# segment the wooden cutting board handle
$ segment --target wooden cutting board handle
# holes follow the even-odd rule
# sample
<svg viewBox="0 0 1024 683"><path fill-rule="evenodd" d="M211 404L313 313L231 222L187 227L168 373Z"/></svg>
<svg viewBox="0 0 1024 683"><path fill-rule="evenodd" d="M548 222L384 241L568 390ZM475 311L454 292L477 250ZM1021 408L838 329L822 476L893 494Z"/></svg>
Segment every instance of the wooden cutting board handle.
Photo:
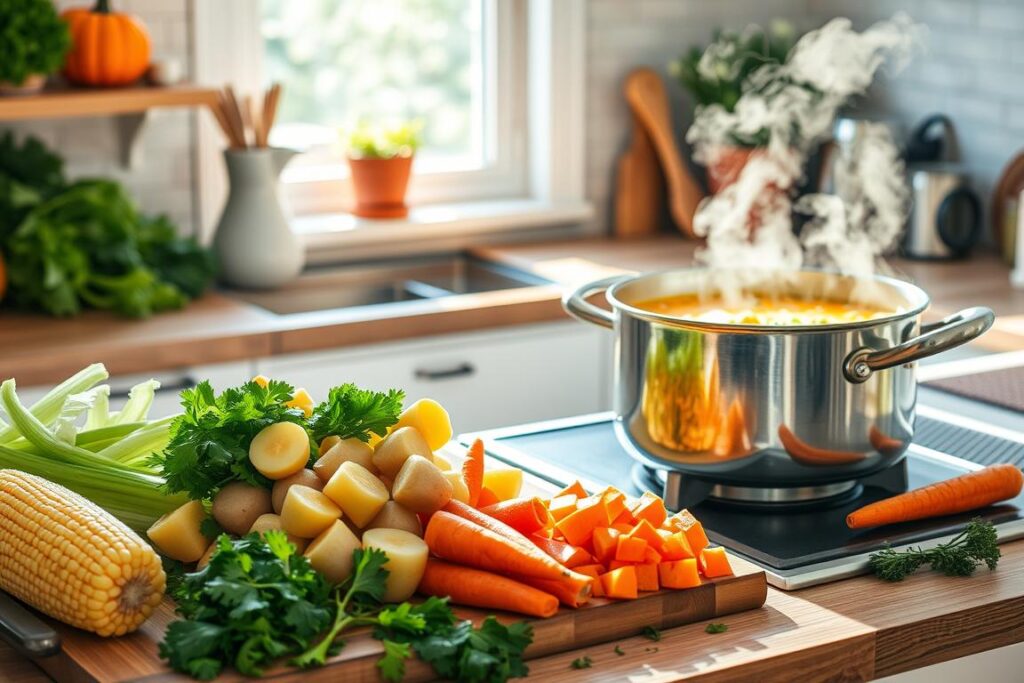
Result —
<svg viewBox="0 0 1024 683"><path fill-rule="evenodd" d="M620 238L632 238L656 234L660 226L664 195L663 180L653 142L642 123L633 115L633 127L630 145L620 158L617 166L614 214L614 234Z"/></svg>
<svg viewBox="0 0 1024 683"><path fill-rule="evenodd" d="M698 205L705 195L691 175L680 154L673 128L668 98L660 76L650 68L639 68L630 73L626 80L624 88L626 98L634 114L643 125L652 141L666 179L670 213L681 232L690 237L696 237L693 228L693 219Z"/></svg>

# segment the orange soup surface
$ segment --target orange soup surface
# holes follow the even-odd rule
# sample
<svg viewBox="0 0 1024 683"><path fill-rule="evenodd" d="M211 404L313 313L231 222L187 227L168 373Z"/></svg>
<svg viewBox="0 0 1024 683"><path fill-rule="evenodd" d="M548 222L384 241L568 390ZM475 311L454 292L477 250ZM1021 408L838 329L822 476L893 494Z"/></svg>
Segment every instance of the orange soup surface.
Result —
<svg viewBox="0 0 1024 683"><path fill-rule="evenodd" d="M751 293L739 305L729 306L723 299L687 294L682 294L642 301L633 304L638 308L655 313L697 321L725 324L740 324L770 326L792 326L838 324L864 321L892 315L893 311L864 305L821 299L808 299L791 296L765 296Z"/></svg>

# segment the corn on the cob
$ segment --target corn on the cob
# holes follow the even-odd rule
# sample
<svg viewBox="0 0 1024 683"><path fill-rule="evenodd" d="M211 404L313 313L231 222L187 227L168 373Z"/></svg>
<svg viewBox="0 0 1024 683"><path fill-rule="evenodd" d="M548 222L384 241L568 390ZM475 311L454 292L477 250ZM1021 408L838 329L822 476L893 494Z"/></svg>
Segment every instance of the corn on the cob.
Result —
<svg viewBox="0 0 1024 683"><path fill-rule="evenodd" d="M159 558L152 548L122 523L88 500L52 482L20 471L0 469L0 588L58 620L103 636L120 635L133 631L146 620L162 599L165 586L165 577Z"/></svg>

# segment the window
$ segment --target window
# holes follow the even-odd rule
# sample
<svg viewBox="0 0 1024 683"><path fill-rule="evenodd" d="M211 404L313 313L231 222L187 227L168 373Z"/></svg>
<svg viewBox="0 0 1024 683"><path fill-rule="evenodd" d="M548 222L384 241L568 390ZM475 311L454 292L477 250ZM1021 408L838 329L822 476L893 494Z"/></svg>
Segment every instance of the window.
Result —
<svg viewBox="0 0 1024 683"><path fill-rule="evenodd" d="M299 3L282 0L263 0L259 17L264 81L281 81L287 91L275 125L272 143L304 151L289 167L283 178L297 213L341 212L350 198L341 132L362 120L383 121L418 120L422 125L423 144L415 159L415 175L409 196L417 203L517 196L525 194L525 113L521 96L525 54L515 48L523 27L521 3L504 0L305 0Z"/></svg>

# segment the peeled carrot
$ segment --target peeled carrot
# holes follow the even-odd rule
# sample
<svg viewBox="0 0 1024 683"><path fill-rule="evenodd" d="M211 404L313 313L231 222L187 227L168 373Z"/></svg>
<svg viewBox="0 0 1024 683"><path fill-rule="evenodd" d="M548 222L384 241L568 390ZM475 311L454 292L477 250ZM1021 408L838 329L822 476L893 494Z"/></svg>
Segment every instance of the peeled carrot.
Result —
<svg viewBox="0 0 1024 683"><path fill-rule="evenodd" d="M590 583L585 591L578 591L571 585L563 581L516 576L515 579L529 586L554 596L562 604L576 609L589 601L592 594L592 584L594 580L588 576Z"/></svg>
<svg viewBox="0 0 1024 683"><path fill-rule="evenodd" d="M442 510L476 524L528 549L534 549L534 545L527 537L500 520L496 519L485 513L464 503L452 499Z"/></svg>
<svg viewBox="0 0 1024 683"><path fill-rule="evenodd" d="M462 466L462 472L469 494L469 503L475 507L478 503L483 484L484 464L484 445L481 439L476 439L470 447Z"/></svg>
<svg viewBox="0 0 1024 683"><path fill-rule="evenodd" d="M1008 464L997 464L867 505L847 515L847 527L857 529L959 513L990 505L1019 495L1024 485L1024 475L1016 466Z"/></svg>
<svg viewBox="0 0 1024 683"><path fill-rule="evenodd" d="M476 505L478 507L485 507L499 503L501 500L494 491L484 485L480 492Z"/></svg>
<svg viewBox="0 0 1024 683"><path fill-rule="evenodd" d="M586 565L593 562L594 558L585 550L557 540L534 534L528 538L531 542L565 567L572 569L579 566Z"/></svg>
<svg viewBox="0 0 1024 683"><path fill-rule="evenodd" d="M543 618L553 616L558 610L559 600L552 595L513 579L477 569L461 566L430 558L427 562L418 590L421 594L440 597L450 597L453 602L469 606L510 611Z"/></svg>
<svg viewBox="0 0 1024 683"><path fill-rule="evenodd" d="M548 512L541 498L515 498L479 509L483 512L507 524L527 536L546 527L548 522Z"/></svg>

